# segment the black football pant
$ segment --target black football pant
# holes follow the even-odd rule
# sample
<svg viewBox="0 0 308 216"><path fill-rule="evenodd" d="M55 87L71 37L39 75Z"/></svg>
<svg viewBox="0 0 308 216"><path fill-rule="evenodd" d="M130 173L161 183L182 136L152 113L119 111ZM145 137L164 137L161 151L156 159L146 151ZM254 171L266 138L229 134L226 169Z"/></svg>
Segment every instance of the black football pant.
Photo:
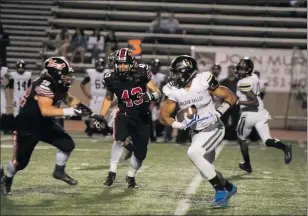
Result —
<svg viewBox="0 0 308 216"><path fill-rule="evenodd" d="M145 116L132 117L124 115L125 114L118 113L115 119L114 132L114 137L115 141L119 141L124 142L128 136L131 136L133 145L134 147L134 154L136 158L142 161L146 158L148 142L149 142L149 116L145 115Z"/></svg>
<svg viewBox="0 0 308 216"><path fill-rule="evenodd" d="M30 133L22 130L18 130L18 129L14 132L13 139L14 150L13 157L12 161L15 167L16 171L24 169L28 164L30 160L33 151L38 142L41 141L52 145L56 147L60 150L64 152L69 153L73 151L75 144L70 135L68 135L60 125L56 123L54 123L48 126L43 126L41 129L41 133Z"/></svg>

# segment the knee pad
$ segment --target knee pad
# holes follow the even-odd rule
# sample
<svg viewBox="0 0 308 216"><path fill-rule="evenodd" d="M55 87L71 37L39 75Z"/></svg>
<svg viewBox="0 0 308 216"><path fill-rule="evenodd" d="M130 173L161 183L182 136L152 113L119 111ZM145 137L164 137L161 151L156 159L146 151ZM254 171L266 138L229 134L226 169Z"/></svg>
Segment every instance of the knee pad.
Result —
<svg viewBox="0 0 308 216"><path fill-rule="evenodd" d="M7 166L7 172L8 172L13 175L17 174L15 173L17 172L19 167L18 168L18 164L17 162L14 166L13 162L9 162ZM20 170L24 169L25 167L26 166L22 167L20 168L22 169L19 169Z"/></svg>
<svg viewBox="0 0 308 216"><path fill-rule="evenodd" d="M203 148L193 147L192 146L190 147L189 148L187 152L188 157L192 160L193 160L197 157L202 157L203 154L204 156L206 152Z"/></svg>

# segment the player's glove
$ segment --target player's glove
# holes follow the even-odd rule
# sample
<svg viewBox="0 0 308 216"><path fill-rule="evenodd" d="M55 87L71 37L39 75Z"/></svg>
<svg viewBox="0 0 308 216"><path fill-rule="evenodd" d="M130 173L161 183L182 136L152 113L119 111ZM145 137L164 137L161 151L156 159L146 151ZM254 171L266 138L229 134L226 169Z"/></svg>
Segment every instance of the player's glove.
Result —
<svg viewBox="0 0 308 216"><path fill-rule="evenodd" d="M80 103L76 105L75 105L74 109L79 110L81 110L81 114L78 115L82 116L89 116L93 114L92 110L88 107L85 105L81 103Z"/></svg>
<svg viewBox="0 0 308 216"><path fill-rule="evenodd" d="M197 115L198 117L197 113L194 114L192 119L190 119L187 117L187 113L184 113L184 120L181 122L175 121L173 122L172 127L178 129L185 130L189 127L196 123L197 121Z"/></svg>
<svg viewBox="0 0 308 216"><path fill-rule="evenodd" d="M100 131L104 128L106 127L107 123L107 122L104 117L104 116L93 114L89 117L95 119L94 124L97 130Z"/></svg>
<svg viewBox="0 0 308 216"><path fill-rule="evenodd" d="M160 97L159 98L159 93L156 92L152 93L147 92L145 93L140 93L138 96L143 99L143 101L147 102L151 101L155 101L159 99Z"/></svg>
<svg viewBox="0 0 308 216"><path fill-rule="evenodd" d="M63 115L66 116L72 117L73 116L81 116L82 112L82 111L81 109L77 109L72 107L68 108L64 108L63 111Z"/></svg>

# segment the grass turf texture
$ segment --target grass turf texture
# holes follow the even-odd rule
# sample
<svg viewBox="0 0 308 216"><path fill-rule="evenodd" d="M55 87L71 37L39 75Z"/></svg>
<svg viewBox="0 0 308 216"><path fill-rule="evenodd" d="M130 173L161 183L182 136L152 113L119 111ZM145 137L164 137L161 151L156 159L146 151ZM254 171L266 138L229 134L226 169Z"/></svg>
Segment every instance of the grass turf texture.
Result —
<svg viewBox="0 0 308 216"><path fill-rule="evenodd" d="M76 186L70 186L51 177L54 166L56 149L42 143L38 145L41 149L36 149L27 168L19 173L14 180L12 196L1 196L1 215L54 215L58 214L67 215L85 215L89 214L110 215L114 214L119 215L147 215L151 214L160 215L164 214L172 215L177 207L180 200L186 198L186 189L194 177L198 172L186 156L187 146L181 146L174 144L157 144L149 145L148 155L143 167L137 175L136 179L139 186L139 190L127 189L125 178L130 162L124 162L119 164L116 182L110 188L103 185L103 181L107 175L109 167L109 160L111 145L110 141L91 142L85 138L76 138L76 149L70 157L67 167L67 173L75 177L80 183ZM252 146L250 151L253 169L253 173L249 175L239 170L238 163L241 159L240 149L236 146L225 146L215 163L217 168L238 187L238 193L230 200L228 209L213 209L210 204L214 194L212 187L205 181L201 183L195 194L189 197L191 206L186 214L219 215L245 215L249 214L264 215L276 215L280 214L297 215L306 215L306 152L297 145L293 145L293 160L290 165L285 165L283 161L283 153L275 149ZM3 148L10 144L10 140L1 141L1 162L5 165L12 155L12 148Z"/></svg>

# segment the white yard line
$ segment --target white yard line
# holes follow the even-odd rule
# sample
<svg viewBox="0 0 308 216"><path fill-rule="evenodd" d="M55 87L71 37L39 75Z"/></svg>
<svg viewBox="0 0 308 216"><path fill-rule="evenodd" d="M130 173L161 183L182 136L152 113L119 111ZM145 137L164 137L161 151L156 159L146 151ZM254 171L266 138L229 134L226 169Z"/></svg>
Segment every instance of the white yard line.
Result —
<svg viewBox="0 0 308 216"><path fill-rule="evenodd" d="M198 187L203 180L199 172L198 173L194 178L190 184L186 191L185 197L189 197L195 193ZM186 199L181 199L178 203L177 209L175 210L174 215L185 215L189 209L190 207L190 202L188 198L184 198ZM224 147L225 145L224 141L221 145L216 148L216 161L218 156Z"/></svg>

